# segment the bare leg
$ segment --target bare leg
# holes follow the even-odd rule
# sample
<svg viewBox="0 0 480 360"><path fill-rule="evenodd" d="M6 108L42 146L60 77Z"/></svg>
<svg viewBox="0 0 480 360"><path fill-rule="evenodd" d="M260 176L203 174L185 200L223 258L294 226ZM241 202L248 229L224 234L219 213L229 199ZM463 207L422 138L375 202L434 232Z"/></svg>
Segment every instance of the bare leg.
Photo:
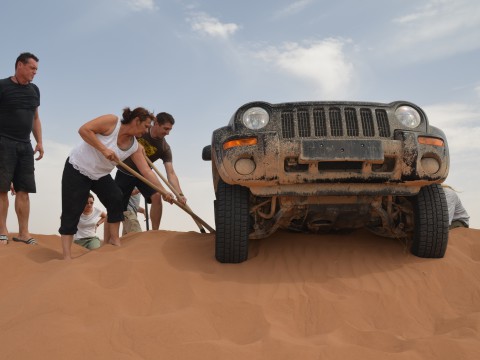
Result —
<svg viewBox="0 0 480 360"><path fill-rule="evenodd" d="M109 237L104 239L105 242L113 245L120 246L121 246L121 242L119 236L120 222L115 222L117 223L106 223L110 229L108 230L109 234L108 235Z"/></svg>
<svg viewBox="0 0 480 360"><path fill-rule="evenodd" d="M70 260L72 259L71 254L71 247L73 240L73 235L61 235L62 246L63 250L63 254L64 260Z"/></svg>
<svg viewBox="0 0 480 360"><path fill-rule="evenodd" d="M0 235L8 235L8 232L6 224L9 204L8 195L7 191L0 193ZM7 240L0 240L0 245L4 245L7 244Z"/></svg>
<svg viewBox="0 0 480 360"><path fill-rule="evenodd" d="M151 196L152 205L151 206L150 213L150 217L152 224L152 229L155 230L159 230L162 214L162 199L160 194L159 193L155 193L155 194Z"/></svg>
<svg viewBox="0 0 480 360"><path fill-rule="evenodd" d="M110 235L110 227L109 223L105 222L104 223L104 240L104 244L108 244L109 243Z"/></svg>
<svg viewBox="0 0 480 360"><path fill-rule="evenodd" d="M22 191L16 192L15 201L15 208L17 215L19 227L19 232L18 237L23 240L27 240L31 238L28 227L30 208L29 194Z"/></svg>

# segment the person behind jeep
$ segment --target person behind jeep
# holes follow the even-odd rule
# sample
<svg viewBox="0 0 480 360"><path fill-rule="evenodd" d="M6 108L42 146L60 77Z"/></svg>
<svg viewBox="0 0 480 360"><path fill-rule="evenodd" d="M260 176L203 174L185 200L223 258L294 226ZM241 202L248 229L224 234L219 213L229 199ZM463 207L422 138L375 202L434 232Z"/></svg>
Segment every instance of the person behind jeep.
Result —
<svg viewBox="0 0 480 360"><path fill-rule="evenodd" d="M449 185L443 184L442 186L445 193L446 198L447 202L449 219L449 229L460 227L469 228L469 216L466 210L463 206L456 190Z"/></svg>
<svg viewBox="0 0 480 360"><path fill-rule="evenodd" d="M122 234L125 235L132 232L142 232L142 229L138 220L138 214L139 212L145 215L145 209L142 207L140 205L141 198L140 191L135 187L131 194L126 211L124 211L125 220L123 222L123 230Z"/></svg>

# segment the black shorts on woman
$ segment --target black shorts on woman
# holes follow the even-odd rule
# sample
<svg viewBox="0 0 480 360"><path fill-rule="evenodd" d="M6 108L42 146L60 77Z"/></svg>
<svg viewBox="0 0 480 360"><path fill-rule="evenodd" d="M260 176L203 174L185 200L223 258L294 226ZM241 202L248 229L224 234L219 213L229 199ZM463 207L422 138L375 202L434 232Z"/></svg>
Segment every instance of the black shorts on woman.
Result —
<svg viewBox="0 0 480 360"><path fill-rule="evenodd" d="M151 203L151 196L157 192L157 191L146 184L132 175L127 174L118 168L115 177L115 182L123 192L122 206L124 211L128 209L127 208L130 196L135 187L139 190L142 195L147 201L149 203Z"/></svg>
<svg viewBox="0 0 480 360"><path fill-rule="evenodd" d="M82 212L83 212L90 191L94 192L107 211L107 223L116 223L124 220L122 201L123 194L121 190L115 182L110 174L101 177L97 180L93 180L76 170L67 158L63 172L62 183L62 208L61 225L58 232L63 235L74 235L77 231L77 225Z"/></svg>

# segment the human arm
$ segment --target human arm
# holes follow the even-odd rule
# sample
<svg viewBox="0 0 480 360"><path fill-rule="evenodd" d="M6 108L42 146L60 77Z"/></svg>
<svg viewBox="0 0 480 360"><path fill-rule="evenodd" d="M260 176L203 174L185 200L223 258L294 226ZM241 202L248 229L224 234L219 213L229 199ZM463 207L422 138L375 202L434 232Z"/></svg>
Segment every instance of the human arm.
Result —
<svg viewBox="0 0 480 360"><path fill-rule="evenodd" d="M178 195L177 200L182 203L186 205L187 200L182 191L179 182L179 180L174 170L172 162L165 162L164 165L166 172L168 181L175 190Z"/></svg>
<svg viewBox="0 0 480 360"><path fill-rule="evenodd" d="M132 154L130 158L135 164L139 171L146 179L152 183L161 190L162 196L165 201L172 203L174 196L165 189L156 176L153 171L148 164L145 158L144 148L139 144L137 151Z"/></svg>
<svg viewBox="0 0 480 360"><path fill-rule="evenodd" d="M34 160L39 160L43 158L44 152L42 137L42 129L41 122L39 117L38 108L35 111L33 122L32 131L32 133L36 141L36 145L34 151L34 153L39 153L38 157Z"/></svg>
<svg viewBox="0 0 480 360"><path fill-rule="evenodd" d="M111 161L118 162L119 160L117 156L113 150L109 149L104 145L100 141L95 134L108 135L114 130L116 125L118 121L118 117L111 114L100 116L86 123L79 128L79 134L84 141L102 153L104 157Z"/></svg>
<svg viewBox="0 0 480 360"><path fill-rule="evenodd" d="M97 227L98 227L106 221L107 214L105 214L107 213L102 211L100 215L100 219L97 221L96 226Z"/></svg>

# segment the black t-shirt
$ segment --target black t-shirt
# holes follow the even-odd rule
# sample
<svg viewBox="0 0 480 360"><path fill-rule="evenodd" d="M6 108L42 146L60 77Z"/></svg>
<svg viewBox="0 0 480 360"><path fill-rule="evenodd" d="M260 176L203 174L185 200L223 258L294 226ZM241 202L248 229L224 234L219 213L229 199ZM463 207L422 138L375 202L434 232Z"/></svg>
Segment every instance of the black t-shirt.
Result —
<svg viewBox="0 0 480 360"><path fill-rule="evenodd" d="M25 85L16 84L10 78L0 79L0 135L15 140L23 142L30 142L30 135L32 131L33 123L35 112L40 104L40 92L38 87L32 83Z"/></svg>
<svg viewBox="0 0 480 360"><path fill-rule="evenodd" d="M152 163L159 159L162 159L164 163L167 162L172 162L172 154L171 149L165 138L161 139L156 139L151 136L149 131L140 138L136 140L144 147L146 154ZM126 164L138 172L137 168L133 162L130 157L125 160L125 165ZM126 173L126 170L118 166L116 167L122 171L122 172Z"/></svg>

